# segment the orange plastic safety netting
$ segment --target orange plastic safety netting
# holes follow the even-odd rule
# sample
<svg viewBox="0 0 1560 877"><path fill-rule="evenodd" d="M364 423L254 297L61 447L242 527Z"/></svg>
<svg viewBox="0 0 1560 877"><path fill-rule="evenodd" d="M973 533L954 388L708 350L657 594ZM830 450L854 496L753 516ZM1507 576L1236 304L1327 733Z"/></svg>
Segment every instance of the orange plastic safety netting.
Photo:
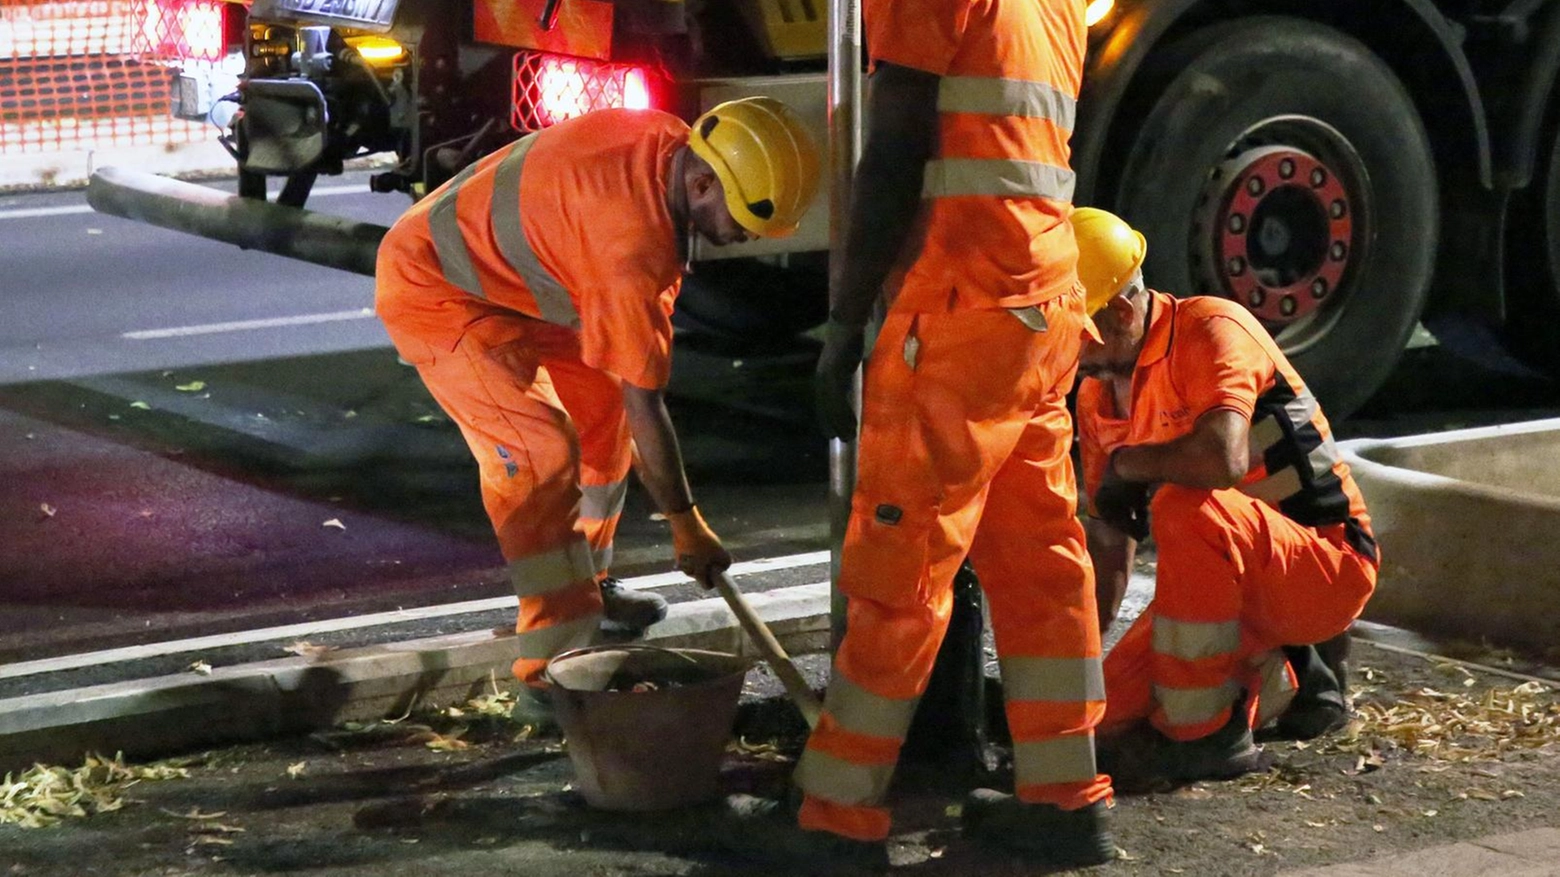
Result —
<svg viewBox="0 0 1560 877"><path fill-rule="evenodd" d="M171 145L213 139L217 132L208 125L175 119L169 113L175 65L216 63L223 52L223 2L219 0L0 0L0 155L95 149L120 146Z"/></svg>

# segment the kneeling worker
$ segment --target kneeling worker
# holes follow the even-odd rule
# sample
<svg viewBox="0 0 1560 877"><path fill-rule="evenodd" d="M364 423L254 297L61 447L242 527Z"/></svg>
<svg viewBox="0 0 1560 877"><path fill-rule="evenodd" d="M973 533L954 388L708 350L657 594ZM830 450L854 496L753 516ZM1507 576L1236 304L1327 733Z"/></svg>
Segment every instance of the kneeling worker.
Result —
<svg viewBox="0 0 1560 877"><path fill-rule="evenodd" d="M1097 582L1102 628L1114 618L1130 573L1136 543L1152 533L1159 550L1155 599L1104 661L1107 708L1101 727L1101 766L1123 790L1238 775L1264 766L1251 732L1288 710L1322 710L1340 724L1345 715L1340 684L1320 660L1305 668L1291 668L1284 650L1343 638L1374 589L1380 559L1363 500L1316 400L1263 327L1239 303L1216 297L1177 298L1144 288L1141 269L1147 243L1119 217L1082 207L1072 214L1090 310L1102 341L1084 345L1077 405L1081 455L1090 513L1086 529ZM1296 669L1332 680L1297 689Z"/></svg>
<svg viewBox="0 0 1560 877"><path fill-rule="evenodd" d="M535 697L548 658L596 640L599 627L636 633L665 616L666 603L657 596L628 592L607 574L631 467L671 524L677 566L703 584L732 561L695 506L662 392L670 373L671 315L694 232L718 245L792 233L815 196L820 162L816 146L797 117L779 101L757 97L721 104L688 125L673 115L655 111L604 110L558 124L482 158L407 211L384 238L378 257L376 307L400 355L415 366L430 393L461 430L478 463L482 496L519 598L516 677L525 684L515 718L548 722L546 702Z"/></svg>

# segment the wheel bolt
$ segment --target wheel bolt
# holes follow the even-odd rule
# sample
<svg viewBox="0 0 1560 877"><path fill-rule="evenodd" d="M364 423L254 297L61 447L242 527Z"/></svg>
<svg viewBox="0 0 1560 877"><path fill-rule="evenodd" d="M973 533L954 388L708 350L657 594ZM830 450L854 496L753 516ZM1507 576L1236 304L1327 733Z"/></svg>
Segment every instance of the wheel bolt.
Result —
<svg viewBox="0 0 1560 877"><path fill-rule="evenodd" d="M1286 180L1292 178L1296 169L1294 160L1285 158L1279 164L1278 172L1281 177Z"/></svg>
<svg viewBox="0 0 1560 877"><path fill-rule="evenodd" d="M1246 188L1249 194L1253 196L1258 196L1263 192L1265 187L1261 178L1253 176L1249 178L1246 184Z"/></svg>
<svg viewBox="0 0 1560 877"><path fill-rule="evenodd" d="M1326 171L1321 168L1316 168L1311 171L1309 178L1310 184L1314 187L1320 187L1326 182L1327 178Z"/></svg>
<svg viewBox="0 0 1560 877"><path fill-rule="evenodd" d="M1262 287L1257 287L1250 292L1248 296L1248 300L1250 308L1260 308L1263 304L1265 300L1265 292Z"/></svg>
<svg viewBox="0 0 1560 877"><path fill-rule="evenodd" d="M1230 232L1234 234L1241 234L1245 229L1246 225L1244 216L1240 214L1232 214L1228 220L1227 226Z"/></svg>
<svg viewBox="0 0 1560 877"><path fill-rule="evenodd" d="M1312 282L1310 289L1314 298L1321 299L1328 293L1328 286L1327 281L1323 278L1318 278Z"/></svg>
<svg viewBox="0 0 1560 877"><path fill-rule="evenodd" d="M1330 202L1330 214L1332 218L1337 219L1341 218L1347 213L1347 206L1341 199Z"/></svg>
<svg viewBox="0 0 1560 877"><path fill-rule="evenodd" d="M1229 275L1234 276L1239 276L1245 271L1245 261L1241 256L1236 256L1228 259L1227 267Z"/></svg>
<svg viewBox="0 0 1560 877"><path fill-rule="evenodd" d="M1333 261L1341 261L1345 258L1346 252L1346 248L1343 242L1339 241L1334 241L1330 248L1329 255Z"/></svg>
<svg viewBox="0 0 1560 877"><path fill-rule="evenodd" d="M1296 312L1297 304L1293 296L1286 295L1281 300L1279 306L1280 311L1283 316L1291 316Z"/></svg>

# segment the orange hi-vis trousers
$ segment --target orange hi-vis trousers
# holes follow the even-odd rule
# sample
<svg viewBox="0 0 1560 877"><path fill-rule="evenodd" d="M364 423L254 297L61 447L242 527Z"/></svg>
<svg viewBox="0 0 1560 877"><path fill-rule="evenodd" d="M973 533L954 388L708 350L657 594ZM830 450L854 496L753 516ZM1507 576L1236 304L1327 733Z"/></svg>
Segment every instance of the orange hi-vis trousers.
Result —
<svg viewBox="0 0 1560 877"><path fill-rule="evenodd" d="M1111 795L1108 777L1096 773L1093 732L1105 709L1092 572L1076 512L1076 490L1069 452L1073 426L1064 402L1073 380L1085 317L1081 290L1037 306L1050 328L1037 332L1004 309L927 313L889 312L866 369L857 483L843 551L838 587L848 597L847 632L838 647L823 714L794 775L804 794L800 825L866 841L887 837L891 818L883 804L905 734L926 686L951 614L953 576L968 553L986 594L1002 670L1014 746L1016 792L1022 800L1078 808Z"/></svg>
<svg viewBox="0 0 1560 877"><path fill-rule="evenodd" d="M388 327L403 357L414 364L431 395L460 429L478 463L482 496L519 600L517 631L520 657L512 664L515 677L536 686L548 659L562 651L595 642L603 609L598 583L608 569L633 459L619 379L581 363L575 332L515 314L498 312L472 323L453 353L431 348Z"/></svg>
<svg viewBox="0 0 1560 877"><path fill-rule="evenodd" d="M1317 644L1345 631L1363 609L1375 586L1377 566L1346 543L1343 525L1320 528L1303 527L1268 504L1233 489L1199 490L1168 484L1158 489L1151 505L1151 528L1159 551L1155 599L1106 657L1104 665L1108 707L1100 732L1109 735L1147 718L1166 737L1187 742L1217 731L1228 721L1233 703L1245 692L1249 720L1254 729L1279 715L1294 696L1295 680L1279 646Z"/></svg>

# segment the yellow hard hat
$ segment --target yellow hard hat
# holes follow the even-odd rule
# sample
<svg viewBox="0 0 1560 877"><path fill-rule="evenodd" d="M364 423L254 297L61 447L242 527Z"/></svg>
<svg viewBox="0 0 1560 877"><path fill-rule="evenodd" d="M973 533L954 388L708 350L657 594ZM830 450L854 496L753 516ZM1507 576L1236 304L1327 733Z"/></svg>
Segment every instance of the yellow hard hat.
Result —
<svg viewBox="0 0 1560 877"><path fill-rule="evenodd" d="M798 116L779 100L759 96L722 103L700 116L693 124L689 144L691 150L713 168L723 186L727 207L738 223L751 232L762 237L782 237L793 233L814 199L819 181L821 160L818 148Z"/></svg>
<svg viewBox="0 0 1560 877"><path fill-rule="evenodd" d="M1146 239L1119 217L1107 211L1090 207L1073 209L1070 218L1079 250L1078 273L1086 291L1088 313L1092 316L1121 291L1123 287L1142 266L1146 253Z"/></svg>

